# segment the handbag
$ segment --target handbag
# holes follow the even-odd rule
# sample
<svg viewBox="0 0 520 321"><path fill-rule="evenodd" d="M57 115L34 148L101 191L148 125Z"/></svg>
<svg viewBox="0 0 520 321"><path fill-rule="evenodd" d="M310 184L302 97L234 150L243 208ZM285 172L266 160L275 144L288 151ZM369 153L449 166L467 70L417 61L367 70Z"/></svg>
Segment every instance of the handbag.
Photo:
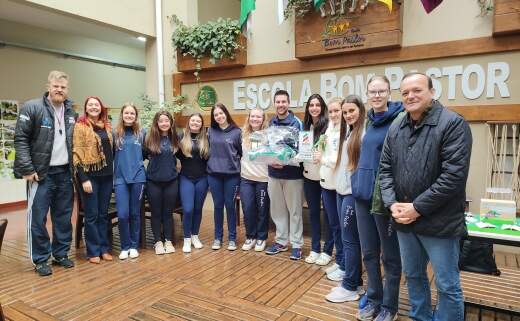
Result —
<svg viewBox="0 0 520 321"><path fill-rule="evenodd" d="M493 250L493 244L488 242L484 242L476 240L466 240L461 240L461 249L459 259L459 269L464 271L494 275L499 276L502 272L497 268Z"/></svg>

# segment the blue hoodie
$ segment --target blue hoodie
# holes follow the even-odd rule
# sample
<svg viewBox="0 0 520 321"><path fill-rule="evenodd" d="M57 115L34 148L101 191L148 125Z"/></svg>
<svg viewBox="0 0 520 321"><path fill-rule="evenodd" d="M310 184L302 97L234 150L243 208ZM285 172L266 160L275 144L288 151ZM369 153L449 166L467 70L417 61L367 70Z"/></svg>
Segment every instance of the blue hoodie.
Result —
<svg viewBox="0 0 520 321"><path fill-rule="evenodd" d="M404 110L402 102L388 102L388 110L382 113L375 113L373 109L369 110L367 115L368 121L365 134L362 141L360 156L357 169L353 172L351 177L352 189L352 193L355 198L367 201L371 199L374 191L374 185L379 165L382 148L389 128L395 118Z"/></svg>
<svg viewBox="0 0 520 321"><path fill-rule="evenodd" d="M207 170L208 174L240 174L240 161L242 156L241 131L237 126L230 125L223 130L220 128L209 128L208 135L210 148L209 149L209 158L207 164Z"/></svg>
<svg viewBox="0 0 520 321"><path fill-rule="evenodd" d="M135 136L131 128L125 128L124 136L122 138L121 146L115 148L114 171L114 185L138 183L142 183L146 182L146 176L143 162L142 147L143 138L144 134L141 132L139 136Z"/></svg>
<svg viewBox="0 0 520 321"><path fill-rule="evenodd" d="M299 179L303 178L303 171L302 166L292 166L288 165L279 169L268 166L268 173L269 177L281 179ZM302 122L294 115L292 111L290 111L287 117L283 119L280 119L276 116L272 117L270 121L269 126L290 126L295 128L301 131L303 127Z"/></svg>

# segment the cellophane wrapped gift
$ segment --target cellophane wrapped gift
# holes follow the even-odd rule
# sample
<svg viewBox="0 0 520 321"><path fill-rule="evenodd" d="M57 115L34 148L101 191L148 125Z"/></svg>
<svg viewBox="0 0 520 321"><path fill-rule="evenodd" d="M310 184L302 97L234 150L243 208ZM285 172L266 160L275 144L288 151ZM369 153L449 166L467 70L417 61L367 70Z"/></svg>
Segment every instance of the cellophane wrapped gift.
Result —
<svg viewBox="0 0 520 321"><path fill-rule="evenodd" d="M268 128L251 133L250 137L252 149L249 151L247 156L249 160L256 163L272 165L276 164L281 165L298 165L299 162L297 158L298 150L298 129L291 127L268 127Z"/></svg>

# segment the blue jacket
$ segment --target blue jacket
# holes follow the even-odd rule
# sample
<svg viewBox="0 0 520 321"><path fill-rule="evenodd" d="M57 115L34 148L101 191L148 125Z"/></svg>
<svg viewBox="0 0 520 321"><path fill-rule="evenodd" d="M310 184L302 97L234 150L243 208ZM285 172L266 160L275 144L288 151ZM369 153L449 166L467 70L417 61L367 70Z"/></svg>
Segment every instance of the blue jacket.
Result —
<svg viewBox="0 0 520 321"><path fill-rule="evenodd" d="M143 135L141 132L139 136L134 135L131 129L125 129L125 133L120 146L115 148L114 169L114 185L138 183L142 183L146 182L145 168L144 168L142 151Z"/></svg>
<svg viewBox="0 0 520 321"><path fill-rule="evenodd" d="M288 165L279 169L268 166L268 173L269 177L281 179L299 179L303 178L303 170L302 166L292 166ZM303 128L302 121L294 115L292 111L289 111L289 115L284 119L280 119L276 116L272 117L270 121L269 126L290 126L296 128L300 132Z"/></svg>
<svg viewBox="0 0 520 321"><path fill-rule="evenodd" d="M223 130L219 128L209 128L208 135L210 148L209 149L209 158L207 164L207 170L208 174L240 174L240 161L242 156L241 135L241 129L235 126L230 125L225 129Z"/></svg>
<svg viewBox="0 0 520 321"><path fill-rule="evenodd" d="M396 117L404 110L402 102L388 102L388 110L381 115L375 115L373 108L367 113L368 121L366 131L362 141L360 156L357 169L351 174L352 191L352 195L357 199L368 201L372 200L374 193L376 179L378 172L382 148L389 128ZM379 189L377 199L381 199Z"/></svg>

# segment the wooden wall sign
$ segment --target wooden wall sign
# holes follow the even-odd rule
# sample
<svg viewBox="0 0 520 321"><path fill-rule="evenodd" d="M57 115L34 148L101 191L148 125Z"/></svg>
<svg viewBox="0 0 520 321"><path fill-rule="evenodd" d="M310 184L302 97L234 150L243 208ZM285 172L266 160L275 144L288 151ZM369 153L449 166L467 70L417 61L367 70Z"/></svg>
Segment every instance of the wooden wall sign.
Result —
<svg viewBox="0 0 520 321"><path fill-rule="evenodd" d="M331 15L329 10L324 18L320 13L313 10L301 19L297 19L295 25L295 56L299 59L306 59L369 50L400 47L402 39L402 14L401 6L397 1L393 1L393 8L391 13L385 4L377 1L369 4L367 8L363 10L359 7L352 13L347 9L342 15L338 10L335 15ZM325 3L333 2L340 2L332 0Z"/></svg>
<svg viewBox="0 0 520 321"><path fill-rule="evenodd" d="M247 65L247 39L242 35L240 35L239 42L244 49L237 51L234 59L225 58L218 61L214 64L211 63L209 57L203 57L200 62L202 70L217 69L222 69L239 67L243 67ZM189 55L183 56L179 49L177 49L177 68L179 72L193 72L197 69L196 66L196 60L193 56Z"/></svg>
<svg viewBox="0 0 520 321"><path fill-rule="evenodd" d="M506 34L520 33L520 0L495 0L494 5L493 33L494 36Z"/></svg>

